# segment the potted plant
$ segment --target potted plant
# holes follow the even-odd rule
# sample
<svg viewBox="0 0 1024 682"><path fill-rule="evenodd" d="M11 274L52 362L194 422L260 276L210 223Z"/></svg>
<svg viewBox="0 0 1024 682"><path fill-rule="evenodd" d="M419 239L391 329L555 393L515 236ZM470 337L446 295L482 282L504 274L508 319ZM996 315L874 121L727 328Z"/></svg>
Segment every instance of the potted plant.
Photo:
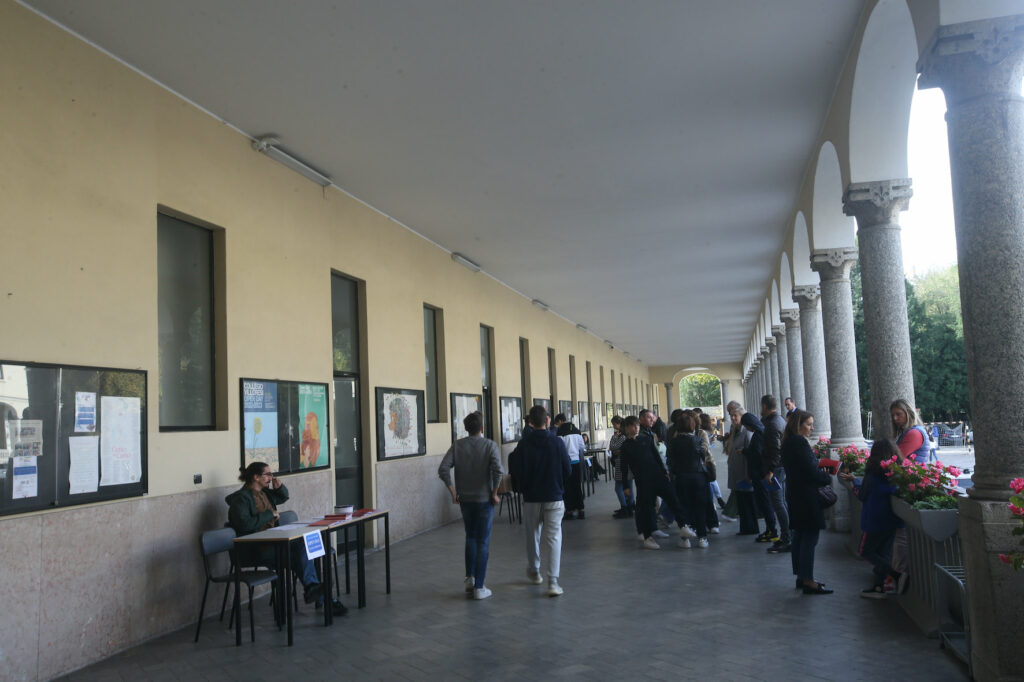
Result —
<svg viewBox="0 0 1024 682"><path fill-rule="evenodd" d="M813 447L816 455L819 459L823 458L827 458L830 456L831 442L829 438L820 437Z"/></svg>
<svg viewBox="0 0 1024 682"><path fill-rule="evenodd" d="M881 463L890 482L897 487L897 496L892 499L893 511L909 525L919 529L927 536L937 542L943 542L958 531L958 502L956 494L952 489L961 472L957 467L945 465L940 462L926 463L917 462L912 455L901 461L896 457Z"/></svg>
<svg viewBox="0 0 1024 682"><path fill-rule="evenodd" d="M1020 521L1021 525L1012 530L1012 534L1016 536L1024 536L1024 478L1015 478L1010 483L1010 487L1014 494L1010 497L1010 502L1008 506L1012 514ZM1024 567L1024 552L1017 550L1007 554L1000 554L1000 560L1008 564L1012 565L1015 570L1022 570ZM1024 545L1024 538L1022 538L1018 544Z"/></svg>

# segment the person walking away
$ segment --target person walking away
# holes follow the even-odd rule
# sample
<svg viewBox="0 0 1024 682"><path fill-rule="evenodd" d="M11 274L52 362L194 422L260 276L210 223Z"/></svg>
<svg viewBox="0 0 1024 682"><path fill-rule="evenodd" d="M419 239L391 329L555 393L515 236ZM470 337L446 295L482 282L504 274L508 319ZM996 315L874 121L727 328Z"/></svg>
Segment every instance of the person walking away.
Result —
<svg viewBox="0 0 1024 682"><path fill-rule="evenodd" d="M563 520L585 519L584 505L583 480L584 457L586 450L586 444L576 425L571 422L563 422L559 428L557 434L563 441L568 452L572 470L565 492L565 512Z"/></svg>
<svg viewBox="0 0 1024 682"><path fill-rule="evenodd" d="M778 414L778 403L773 395L764 395L761 400L762 422L765 428L763 443L763 467L764 477L760 483L764 486L768 498L779 524L779 539L766 551L773 554L790 552L789 517L785 499L786 472L781 463L781 438L787 422Z"/></svg>
<svg viewBox="0 0 1024 682"><path fill-rule="evenodd" d="M544 406L533 406L529 412L529 421L535 430L520 441L509 457L509 468L515 488L523 494L523 523L526 537L527 577L534 584L543 584L546 578L548 596L556 597L564 593L559 583L561 546L562 542L561 525L564 508L564 490L571 473L571 466L564 442L548 430L549 416Z"/></svg>
<svg viewBox="0 0 1024 682"><path fill-rule="evenodd" d="M468 436L455 441L444 456L438 470L438 475L450 492L453 504L459 504L465 527L465 590L478 600L489 598L493 592L484 585L489 554L489 540L491 532L495 505L500 502L497 492L503 473L498 446L491 440L483 437L483 419L481 411L474 411L462 420ZM453 486L451 474L451 467L455 467L455 481Z"/></svg>

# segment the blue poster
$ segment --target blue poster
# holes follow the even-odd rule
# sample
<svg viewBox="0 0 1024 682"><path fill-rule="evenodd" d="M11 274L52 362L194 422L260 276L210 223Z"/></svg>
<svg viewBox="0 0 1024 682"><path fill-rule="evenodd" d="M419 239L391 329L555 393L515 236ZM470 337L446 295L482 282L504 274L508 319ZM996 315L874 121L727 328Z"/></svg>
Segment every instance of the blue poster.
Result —
<svg viewBox="0 0 1024 682"><path fill-rule="evenodd" d="M245 461L247 465L254 462L264 462L275 472L279 470L278 440L277 384L273 382L244 380L243 385L243 430Z"/></svg>

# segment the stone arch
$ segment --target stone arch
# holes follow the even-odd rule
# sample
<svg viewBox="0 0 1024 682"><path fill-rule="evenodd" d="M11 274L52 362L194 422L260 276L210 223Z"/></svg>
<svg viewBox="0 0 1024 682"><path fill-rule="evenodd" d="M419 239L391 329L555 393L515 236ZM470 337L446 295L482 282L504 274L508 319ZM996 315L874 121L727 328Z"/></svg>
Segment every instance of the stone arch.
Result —
<svg viewBox="0 0 1024 682"><path fill-rule="evenodd" d="M855 183L894 179L907 177L907 139L912 98L915 90L918 49L913 20L905 0L880 0L870 14L859 48L852 87L849 133L850 182Z"/></svg>
<svg viewBox="0 0 1024 682"><path fill-rule="evenodd" d="M817 284L819 280L819 275L810 268L810 248L809 233L803 212L798 212L794 223L793 246L793 286ZM790 288L790 297L793 292Z"/></svg>
<svg viewBox="0 0 1024 682"><path fill-rule="evenodd" d="M772 280L770 297L771 309L771 322L773 327L782 324L780 313L781 308L780 301L780 293L778 281L774 279Z"/></svg>
<svg viewBox="0 0 1024 682"><path fill-rule="evenodd" d="M680 370L673 376L673 384L678 392L676 397L681 407L698 407L698 405L683 405L682 400L682 390L683 382L688 378L700 375L706 375L714 377L719 381L718 404L718 411L717 413L712 410L707 410L714 417L723 417L722 410L724 404L723 379L719 373L710 368L692 367ZM711 405L706 406L700 404L699 407L715 407Z"/></svg>
<svg viewBox="0 0 1024 682"><path fill-rule="evenodd" d="M843 214L843 197L844 189L839 158L834 145L827 140L820 149L815 170L813 194L813 214L811 220L811 245L814 250L855 246L855 219Z"/></svg>
<svg viewBox="0 0 1024 682"><path fill-rule="evenodd" d="M780 309L791 309L796 307L796 303L792 300L792 290L794 283L790 267L789 257L786 252L783 252L780 259L780 265L779 269L780 275L779 289Z"/></svg>

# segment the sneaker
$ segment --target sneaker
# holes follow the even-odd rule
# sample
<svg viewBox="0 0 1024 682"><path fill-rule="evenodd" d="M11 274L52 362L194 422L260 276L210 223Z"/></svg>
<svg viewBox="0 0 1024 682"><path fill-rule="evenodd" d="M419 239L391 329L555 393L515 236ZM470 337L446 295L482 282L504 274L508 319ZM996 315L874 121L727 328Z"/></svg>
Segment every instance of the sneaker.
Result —
<svg viewBox="0 0 1024 682"><path fill-rule="evenodd" d="M543 583L543 580L539 573L534 571L528 570L526 574L529 581L534 584L539 585Z"/></svg>
<svg viewBox="0 0 1024 682"><path fill-rule="evenodd" d="M860 592L860 597L871 599L885 599L886 595L884 587L880 585L877 585L870 588L865 589Z"/></svg>
<svg viewBox="0 0 1024 682"><path fill-rule="evenodd" d="M767 553L775 554L782 553L786 553L791 552L791 547L790 543L780 541L775 543L769 548L768 547Z"/></svg>
<svg viewBox="0 0 1024 682"><path fill-rule="evenodd" d="M348 613L348 609L343 603L336 599L332 600L332 612L334 616L343 616Z"/></svg>
<svg viewBox="0 0 1024 682"><path fill-rule="evenodd" d="M657 528L660 530L667 530L669 527L669 525L663 518L659 517L657 521Z"/></svg>
<svg viewBox="0 0 1024 682"><path fill-rule="evenodd" d="M722 519L728 522L736 522L737 518L722 513L718 516Z"/></svg>
<svg viewBox="0 0 1024 682"><path fill-rule="evenodd" d="M895 589L896 593L901 595L906 593L909 586L909 574L906 572L902 572L896 580L896 585Z"/></svg>
<svg viewBox="0 0 1024 682"><path fill-rule="evenodd" d="M683 525L680 529L680 538L693 538L697 537L696 533L688 526Z"/></svg>
<svg viewBox="0 0 1024 682"><path fill-rule="evenodd" d="M709 548L709 542L706 537L698 538L697 545L698 548Z"/></svg>
<svg viewBox="0 0 1024 682"><path fill-rule="evenodd" d="M709 529L709 534L720 534L720 527L716 526L713 527Z"/></svg>
<svg viewBox="0 0 1024 682"><path fill-rule="evenodd" d="M466 592L472 592L475 587L475 579L471 576L467 576L464 580L464 587Z"/></svg>
<svg viewBox="0 0 1024 682"><path fill-rule="evenodd" d="M314 583L304 587L304 603L309 604L313 603L322 598L323 589L321 583Z"/></svg>
<svg viewBox="0 0 1024 682"><path fill-rule="evenodd" d="M660 529L651 532L653 537L664 538L668 538L670 534Z"/></svg>
<svg viewBox="0 0 1024 682"><path fill-rule="evenodd" d="M550 597L556 597L562 595L564 592L563 588L559 585L557 581L553 580L548 583L547 595Z"/></svg>
<svg viewBox="0 0 1024 682"><path fill-rule="evenodd" d="M660 545L652 538L646 538L642 544L643 548L646 549L656 550L660 549Z"/></svg>
<svg viewBox="0 0 1024 682"><path fill-rule="evenodd" d="M761 543L778 542L780 538L777 535L775 531L766 531L762 533L755 538L755 543Z"/></svg>
<svg viewBox="0 0 1024 682"><path fill-rule="evenodd" d="M473 598L476 600L482 600L487 598L492 595L492 591L485 586L484 587L473 589Z"/></svg>
<svg viewBox="0 0 1024 682"><path fill-rule="evenodd" d="M677 547L684 549L687 549L691 548L691 544L690 539L686 538L682 538L677 542Z"/></svg>

